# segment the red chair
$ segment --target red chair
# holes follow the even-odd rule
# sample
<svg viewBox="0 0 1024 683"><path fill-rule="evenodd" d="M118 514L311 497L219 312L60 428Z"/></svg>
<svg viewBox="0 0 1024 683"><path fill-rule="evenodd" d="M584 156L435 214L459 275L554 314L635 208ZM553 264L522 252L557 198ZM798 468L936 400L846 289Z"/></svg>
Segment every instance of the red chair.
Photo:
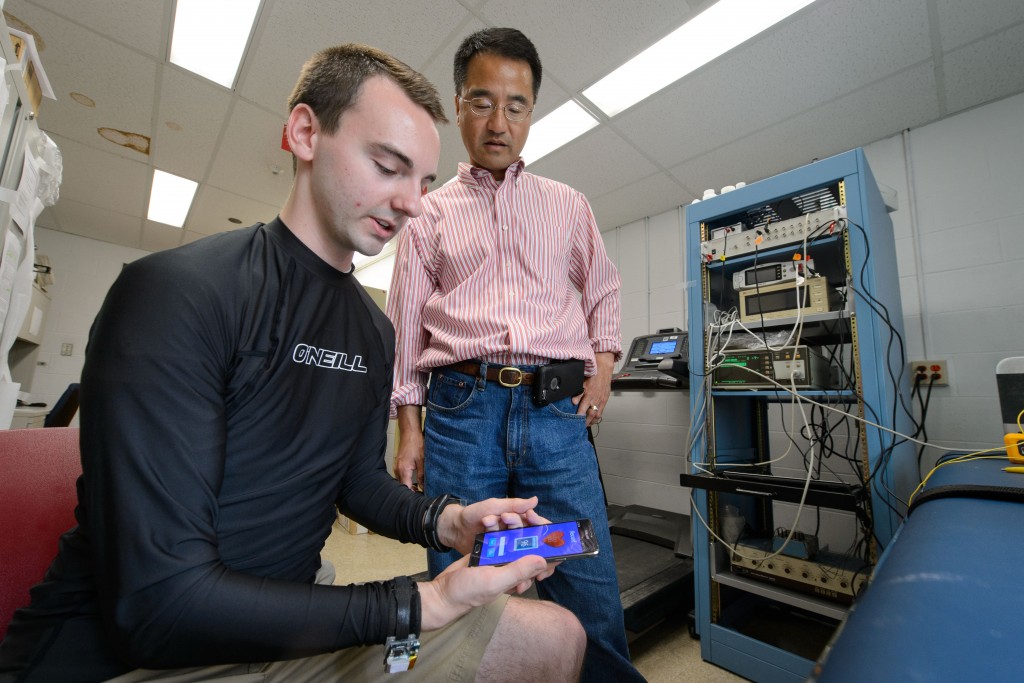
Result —
<svg viewBox="0 0 1024 683"><path fill-rule="evenodd" d="M76 480L81 473L78 428L55 427L51 428L0 430L0 640L6 634L7 628L15 610L29 604L29 589L41 580L56 554L59 537L75 525L74 510L77 503Z"/></svg>

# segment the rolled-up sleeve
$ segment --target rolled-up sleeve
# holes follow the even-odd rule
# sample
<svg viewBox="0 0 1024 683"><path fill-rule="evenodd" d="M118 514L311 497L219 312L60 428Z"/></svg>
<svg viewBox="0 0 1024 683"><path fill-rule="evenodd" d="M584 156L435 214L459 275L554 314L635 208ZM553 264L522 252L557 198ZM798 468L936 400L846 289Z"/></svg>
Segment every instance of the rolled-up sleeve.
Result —
<svg viewBox="0 0 1024 683"><path fill-rule="evenodd" d="M429 334L423 324L422 316L424 306L435 285L425 266L418 239L418 231L424 227L423 221L418 219L410 222L399 239L391 284L388 294L386 312L393 324L396 332L396 354L393 389L390 402L390 417L395 418L399 405L424 405L428 374L417 369L417 365L429 341Z"/></svg>
<svg viewBox="0 0 1024 683"><path fill-rule="evenodd" d="M617 362L622 356L621 341L620 277L618 271L608 256L590 205L582 194L578 194L570 273L570 278L581 293L581 304L587 322L588 334L595 353L607 352L614 353Z"/></svg>

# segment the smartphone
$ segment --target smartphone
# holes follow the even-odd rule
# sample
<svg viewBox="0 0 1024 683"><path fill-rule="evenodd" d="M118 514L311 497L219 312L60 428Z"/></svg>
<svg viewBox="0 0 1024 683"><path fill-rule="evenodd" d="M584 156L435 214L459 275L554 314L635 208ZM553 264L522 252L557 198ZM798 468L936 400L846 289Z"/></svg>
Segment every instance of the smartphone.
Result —
<svg viewBox="0 0 1024 683"><path fill-rule="evenodd" d="M550 403L566 397L579 395L583 391L584 371L584 361L575 359L563 361L554 361L547 365L539 366L535 373L533 387L533 399L536 405L542 407Z"/></svg>
<svg viewBox="0 0 1024 683"><path fill-rule="evenodd" d="M550 561L555 561L594 556L599 552L598 542L592 523L589 519L487 532L477 535L469 566L498 566L510 563L526 555L538 555Z"/></svg>

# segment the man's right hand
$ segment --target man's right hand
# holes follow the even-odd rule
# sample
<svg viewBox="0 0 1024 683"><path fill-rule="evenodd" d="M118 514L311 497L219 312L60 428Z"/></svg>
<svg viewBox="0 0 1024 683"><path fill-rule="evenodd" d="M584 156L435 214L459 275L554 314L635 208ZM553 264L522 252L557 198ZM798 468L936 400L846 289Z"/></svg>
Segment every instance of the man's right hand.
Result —
<svg viewBox="0 0 1024 683"><path fill-rule="evenodd" d="M421 602L421 630L428 631L441 628L476 607L487 604L505 593L520 594L528 590L534 580L543 580L555 572L556 564L549 564L541 556L529 555L505 566L493 567L469 567L469 556L464 556L447 568L432 581L418 583Z"/></svg>
<svg viewBox="0 0 1024 683"><path fill-rule="evenodd" d="M414 491L422 491L424 484L424 446L421 417L421 407L417 405L405 405L397 407L399 435L399 442L394 461L394 476L404 485Z"/></svg>

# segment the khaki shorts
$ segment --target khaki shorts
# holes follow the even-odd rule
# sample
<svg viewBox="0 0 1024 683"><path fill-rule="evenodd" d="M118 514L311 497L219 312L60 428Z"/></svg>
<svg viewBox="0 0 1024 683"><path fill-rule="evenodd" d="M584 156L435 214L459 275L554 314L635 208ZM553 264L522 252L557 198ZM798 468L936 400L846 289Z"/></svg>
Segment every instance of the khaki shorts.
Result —
<svg viewBox="0 0 1024 683"><path fill-rule="evenodd" d="M384 645L356 647L307 658L266 663L240 664L169 670L136 670L110 680L114 683L139 683L147 681L161 681L167 683L197 683L203 681L220 681L224 683L317 683L323 681L410 683L442 681L454 683L473 681L487 645L496 627L509 596L503 596L488 605L473 610L445 628L422 635L420 652L414 669L409 672L390 674L384 672Z"/></svg>

